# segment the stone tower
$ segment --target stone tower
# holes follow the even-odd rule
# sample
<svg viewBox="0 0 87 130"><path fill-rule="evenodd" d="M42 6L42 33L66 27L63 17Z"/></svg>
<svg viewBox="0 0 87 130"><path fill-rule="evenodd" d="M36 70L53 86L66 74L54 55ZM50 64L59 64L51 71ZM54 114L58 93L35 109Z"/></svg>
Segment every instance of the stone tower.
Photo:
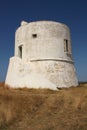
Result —
<svg viewBox="0 0 87 130"><path fill-rule="evenodd" d="M6 84L11 86L12 87L19 87L38 88L48 88L56 90L58 88L76 86L78 85L78 81L77 79L73 61L72 57L71 46L70 31L68 27L64 24L56 22L50 21L41 21L33 22L29 23L22 21L21 26L17 29L15 37L15 53L14 57L10 58L10 60L7 74L6 79Z"/></svg>

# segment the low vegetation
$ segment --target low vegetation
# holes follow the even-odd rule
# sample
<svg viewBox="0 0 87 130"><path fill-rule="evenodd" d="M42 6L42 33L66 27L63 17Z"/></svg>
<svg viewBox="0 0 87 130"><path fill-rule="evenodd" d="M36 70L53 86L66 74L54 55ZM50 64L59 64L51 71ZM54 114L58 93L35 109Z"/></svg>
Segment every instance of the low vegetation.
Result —
<svg viewBox="0 0 87 130"><path fill-rule="evenodd" d="M47 90L43 89L26 89L28 88L20 89L10 89L9 87L5 88L4 85L4 83L1 83L0 86L0 130L87 130L87 84L85 83L86 84L81 83L78 87L74 88L74 87L67 89L62 89L58 91Z"/></svg>

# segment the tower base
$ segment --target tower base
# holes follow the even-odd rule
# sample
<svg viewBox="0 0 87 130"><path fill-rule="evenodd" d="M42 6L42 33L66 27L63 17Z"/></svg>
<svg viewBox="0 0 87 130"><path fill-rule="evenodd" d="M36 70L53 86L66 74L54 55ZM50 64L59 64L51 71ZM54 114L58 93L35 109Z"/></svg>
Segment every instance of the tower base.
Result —
<svg viewBox="0 0 87 130"><path fill-rule="evenodd" d="M7 74L5 84L11 86L9 87L17 88L21 88L25 87L30 88L48 88L53 90L57 90L57 88L68 88L74 86L74 87L78 85L78 81L76 76L75 69L73 63L63 61L51 60L38 60L34 61L34 60L27 62L26 63L22 61L23 60L18 57L11 57L10 60Z"/></svg>

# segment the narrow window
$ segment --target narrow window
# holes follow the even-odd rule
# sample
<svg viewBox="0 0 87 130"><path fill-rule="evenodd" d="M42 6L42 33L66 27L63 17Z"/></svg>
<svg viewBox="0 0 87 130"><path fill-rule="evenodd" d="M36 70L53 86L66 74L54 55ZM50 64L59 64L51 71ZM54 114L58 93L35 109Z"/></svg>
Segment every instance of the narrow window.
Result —
<svg viewBox="0 0 87 130"><path fill-rule="evenodd" d="M68 40L66 39L64 39L64 51L67 52L68 52Z"/></svg>
<svg viewBox="0 0 87 130"><path fill-rule="evenodd" d="M18 48L18 54L21 59L22 57L22 46L21 44Z"/></svg>
<svg viewBox="0 0 87 130"><path fill-rule="evenodd" d="M37 37L37 34L32 34L32 37L35 38Z"/></svg>

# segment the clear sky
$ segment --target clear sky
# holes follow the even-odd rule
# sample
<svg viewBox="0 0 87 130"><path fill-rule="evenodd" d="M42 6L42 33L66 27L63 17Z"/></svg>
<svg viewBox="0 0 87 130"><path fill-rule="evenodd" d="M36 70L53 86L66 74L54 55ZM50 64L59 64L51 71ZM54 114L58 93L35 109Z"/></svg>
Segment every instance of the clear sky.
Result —
<svg viewBox="0 0 87 130"><path fill-rule="evenodd" d="M71 30L72 46L73 57L74 59L76 69L79 82L80 81L87 81L87 0L0 0L0 81L4 81L6 76L9 60L9 58L13 56L14 54L15 33L16 29L20 26L21 21L24 20L28 22L42 20L50 20L64 23L68 25Z"/></svg>

